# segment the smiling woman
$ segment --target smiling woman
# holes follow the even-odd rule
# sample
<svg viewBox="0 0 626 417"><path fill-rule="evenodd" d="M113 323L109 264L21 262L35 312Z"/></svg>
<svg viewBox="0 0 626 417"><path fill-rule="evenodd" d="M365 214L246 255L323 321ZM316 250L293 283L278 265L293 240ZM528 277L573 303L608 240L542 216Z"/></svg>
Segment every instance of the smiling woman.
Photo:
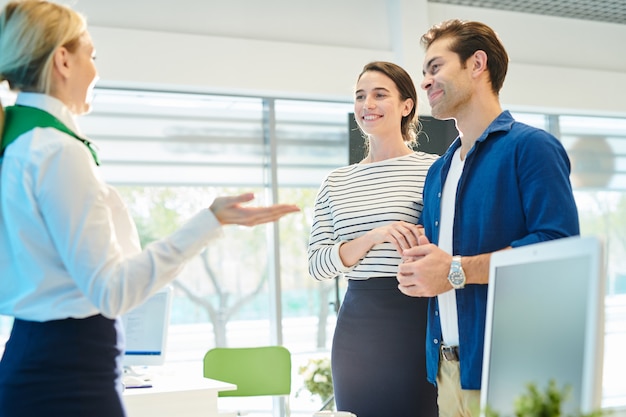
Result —
<svg viewBox="0 0 626 417"><path fill-rule="evenodd" d="M427 382L425 375L424 344L427 299L408 298L399 292L396 276L402 250L416 244L420 231L416 225L422 210L422 188L427 170L437 156L413 151L411 146L415 141L416 90L407 72L395 64L387 62L373 62L366 65L358 77L355 91L354 116L369 146L367 156L358 163L334 170L324 179L317 195L309 245L309 272L317 281L343 276L348 279L348 289L339 313L332 346L332 368L335 399L338 410L352 412L361 417L388 415L401 416L436 416L437 412L435 388ZM392 381L382 389L378 381Z"/></svg>

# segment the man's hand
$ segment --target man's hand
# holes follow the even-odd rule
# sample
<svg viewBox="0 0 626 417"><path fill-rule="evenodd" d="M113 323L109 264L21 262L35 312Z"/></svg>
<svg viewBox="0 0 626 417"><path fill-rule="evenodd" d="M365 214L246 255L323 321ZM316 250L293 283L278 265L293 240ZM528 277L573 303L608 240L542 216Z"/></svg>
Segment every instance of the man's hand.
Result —
<svg viewBox="0 0 626 417"><path fill-rule="evenodd" d="M398 287L401 292L407 295L415 297L432 297L443 293L453 288L447 279L452 261L452 256L435 245L430 243L426 236L420 236L418 240L419 245L403 251L402 254L405 261L399 265L397 278L399 283Z"/></svg>

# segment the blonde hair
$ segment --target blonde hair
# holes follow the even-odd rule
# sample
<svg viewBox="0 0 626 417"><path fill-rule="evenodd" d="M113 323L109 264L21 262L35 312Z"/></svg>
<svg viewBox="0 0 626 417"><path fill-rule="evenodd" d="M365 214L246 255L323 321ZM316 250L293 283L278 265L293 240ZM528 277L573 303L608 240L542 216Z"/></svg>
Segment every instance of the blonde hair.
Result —
<svg viewBox="0 0 626 417"><path fill-rule="evenodd" d="M67 6L43 0L18 0L9 2L0 13L0 81L7 81L12 90L35 92L49 94L51 89L52 64L54 53L59 47L64 46L72 53L79 45L80 38L86 31L86 20L82 15ZM4 124L4 112L0 109L0 132Z"/></svg>

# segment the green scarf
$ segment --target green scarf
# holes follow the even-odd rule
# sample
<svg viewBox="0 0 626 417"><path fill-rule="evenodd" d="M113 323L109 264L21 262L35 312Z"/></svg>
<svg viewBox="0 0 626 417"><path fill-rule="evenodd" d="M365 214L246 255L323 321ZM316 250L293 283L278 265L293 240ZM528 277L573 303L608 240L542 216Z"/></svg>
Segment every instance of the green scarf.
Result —
<svg viewBox="0 0 626 417"><path fill-rule="evenodd" d="M96 165L100 164L99 158L95 149L90 142L73 132L58 119L46 111L33 107L17 105L5 108L5 122L0 149L0 157L2 156L6 148L22 134L36 127L43 127L41 128L51 127L72 136L86 145L93 157Z"/></svg>

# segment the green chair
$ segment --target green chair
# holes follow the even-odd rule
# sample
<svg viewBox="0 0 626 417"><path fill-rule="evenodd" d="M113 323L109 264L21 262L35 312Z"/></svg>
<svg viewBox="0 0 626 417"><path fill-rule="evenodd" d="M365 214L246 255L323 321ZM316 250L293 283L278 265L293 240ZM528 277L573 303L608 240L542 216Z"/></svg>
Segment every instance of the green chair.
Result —
<svg viewBox="0 0 626 417"><path fill-rule="evenodd" d="M262 347L228 348L213 348L206 353L203 360L204 368L204 377L235 384L238 389L230 391L220 391L218 395L222 397L276 396L284 396L286 400L286 415L289 416L289 396L291 392L291 354L287 348L280 346L264 346Z"/></svg>

